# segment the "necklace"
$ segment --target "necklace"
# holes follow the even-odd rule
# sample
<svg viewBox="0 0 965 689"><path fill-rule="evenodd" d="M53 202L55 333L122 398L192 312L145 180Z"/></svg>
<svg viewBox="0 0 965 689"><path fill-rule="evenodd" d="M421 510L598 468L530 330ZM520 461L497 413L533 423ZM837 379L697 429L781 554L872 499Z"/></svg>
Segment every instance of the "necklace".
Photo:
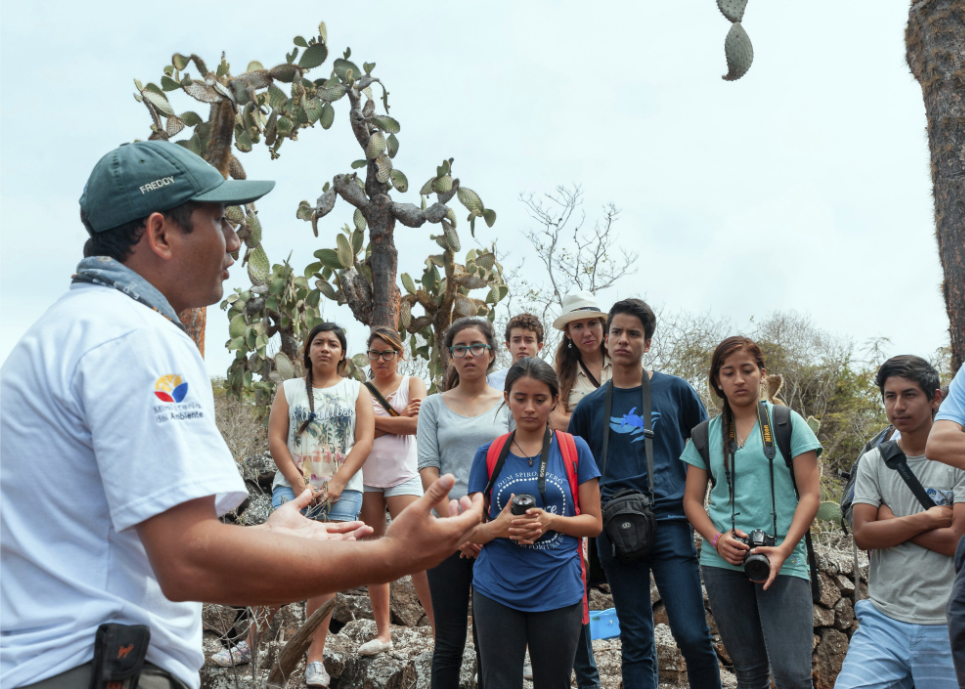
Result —
<svg viewBox="0 0 965 689"><path fill-rule="evenodd" d="M533 456L528 455L524 452L522 448L514 438L512 444L516 446L520 453L521 457L528 459L529 466L532 467L534 459L536 455L531 455Z"/></svg>
<svg viewBox="0 0 965 689"><path fill-rule="evenodd" d="M743 438L738 434L736 434L737 441L737 445L739 449L743 447L747 439L747 437Z"/></svg>

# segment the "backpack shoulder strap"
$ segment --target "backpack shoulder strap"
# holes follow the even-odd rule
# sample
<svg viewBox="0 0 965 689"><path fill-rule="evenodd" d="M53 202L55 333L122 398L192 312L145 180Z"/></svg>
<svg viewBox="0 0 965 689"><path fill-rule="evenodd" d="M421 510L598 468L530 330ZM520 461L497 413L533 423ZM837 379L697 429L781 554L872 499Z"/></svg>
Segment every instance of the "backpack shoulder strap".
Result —
<svg viewBox="0 0 965 689"><path fill-rule="evenodd" d="M897 472L912 491L919 502L926 510L936 505L925 490L918 479L907 464L906 456L898 445L896 441L890 440L880 444L878 448L886 465Z"/></svg>
<svg viewBox="0 0 965 689"><path fill-rule="evenodd" d="M705 420L692 429L691 434L691 440L703 461L705 469L711 482L712 488L716 486L716 480L711 471L710 465L709 448L709 420Z"/></svg>
<svg viewBox="0 0 965 689"><path fill-rule="evenodd" d="M571 434L556 430L556 436L569 483L574 504L575 515L580 515L578 474L579 468L579 457L574 438ZM577 543L577 554L581 567L581 577L583 585L583 617L582 624L589 624L589 616L588 599L586 593L586 582L587 576L586 563L583 557L582 538L578 538Z"/></svg>
<svg viewBox="0 0 965 689"><path fill-rule="evenodd" d="M774 426L776 443L779 449L782 454L789 469L792 469L792 481L793 475L791 442L793 429L790 408L782 405L773 405L771 409L772 418L772 422Z"/></svg>
<svg viewBox="0 0 965 689"><path fill-rule="evenodd" d="M578 474L579 468L579 457L573 436L565 432L560 431L556 431L556 436L570 487L576 515L580 515Z"/></svg>
<svg viewBox="0 0 965 689"><path fill-rule="evenodd" d="M495 482L504 463L509 450L512 433L508 433L495 439L490 446L486 456L487 470L489 480L484 491L485 498L488 500Z"/></svg>
<svg viewBox="0 0 965 689"><path fill-rule="evenodd" d="M787 406L772 404L770 412L777 446L784 458L791 477L792 484L796 497L800 497L795 478L791 446L792 434L793 430L791 409ZM804 537L810 574L810 580L813 602L819 602L821 595L820 581L818 577L818 568L811 533L809 528Z"/></svg>

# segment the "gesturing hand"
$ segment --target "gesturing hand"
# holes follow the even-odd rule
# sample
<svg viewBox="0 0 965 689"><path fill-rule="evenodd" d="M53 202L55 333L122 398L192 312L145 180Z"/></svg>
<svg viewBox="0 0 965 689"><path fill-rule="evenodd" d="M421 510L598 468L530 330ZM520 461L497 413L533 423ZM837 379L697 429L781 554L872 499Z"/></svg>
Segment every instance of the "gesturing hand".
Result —
<svg viewBox="0 0 965 689"><path fill-rule="evenodd" d="M454 475L446 474L435 481L420 499L411 504L393 520L386 533L385 542L392 554L408 573L421 571L435 566L461 548L469 539L475 527L482 521L483 503L483 494L475 494L472 499L465 497L458 501L449 501L449 518L437 518L431 514L432 507L444 499L455 483Z"/></svg>
<svg viewBox="0 0 965 689"><path fill-rule="evenodd" d="M317 540L352 540L361 539L372 534L372 528L358 521L340 523L320 522L306 518L300 512L314 500L312 487L308 487L294 499L287 502L271 513L263 527L275 533Z"/></svg>

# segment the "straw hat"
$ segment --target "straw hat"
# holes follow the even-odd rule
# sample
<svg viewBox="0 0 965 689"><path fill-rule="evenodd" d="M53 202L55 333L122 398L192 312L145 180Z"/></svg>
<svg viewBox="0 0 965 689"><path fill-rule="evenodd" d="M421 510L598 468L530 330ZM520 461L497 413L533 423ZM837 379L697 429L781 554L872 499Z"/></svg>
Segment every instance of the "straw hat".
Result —
<svg viewBox="0 0 965 689"><path fill-rule="evenodd" d="M562 303L562 313L553 323L553 327L559 330L563 330L567 324L573 321L594 318L601 318L606 319L607 314L601 310L594 295L588 291L581 291L576 293L564 296Z"/></svg>

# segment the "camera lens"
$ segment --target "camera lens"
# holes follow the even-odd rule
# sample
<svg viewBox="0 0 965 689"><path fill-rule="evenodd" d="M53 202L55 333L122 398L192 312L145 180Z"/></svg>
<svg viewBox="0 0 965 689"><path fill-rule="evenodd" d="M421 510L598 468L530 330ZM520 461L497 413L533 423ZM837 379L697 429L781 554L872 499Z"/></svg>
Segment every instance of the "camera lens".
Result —
<svg viewBox="0 0 965 689"><path fill-rule="evenodd" d="M766 581L770 572L770 568L769 561L766 555L759 553L746 556L744 562L744 571L749 580L760 582Z"/></svg>
<svg viewBox="0 0 965 689"><path fill-rule="evenodd" d="M519 494L514 497L511 508L511 513L514 515L524 515L528 509L535 507L535 498L530 494Z"/></svg>

